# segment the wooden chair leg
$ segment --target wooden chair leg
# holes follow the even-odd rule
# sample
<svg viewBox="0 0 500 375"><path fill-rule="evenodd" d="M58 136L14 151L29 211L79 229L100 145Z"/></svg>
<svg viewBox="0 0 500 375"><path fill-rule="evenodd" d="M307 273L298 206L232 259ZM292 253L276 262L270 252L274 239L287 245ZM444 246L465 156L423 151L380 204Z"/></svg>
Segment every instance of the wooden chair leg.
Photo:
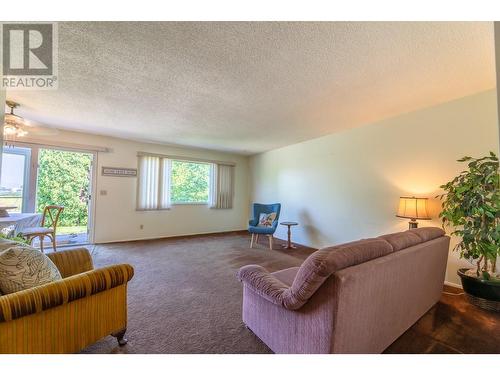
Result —
<svg viewBox="0 0 500 375"><path fill-rule="evenodd" d="M251 237L251 241L250 248L253 248L254 238L254 233L252 233Z"/></svg>
<svg viewBox="0 0 500 375"><path fill-rule="evenodd" d="M121 346L123 346L127 344L128 340L125 338L124 337L126 332L126 328L124 328L124 329L118 332L110 334L114 337L117 338L118 344Z"/></svg>
<svg viewBox="0 0 500 375"><path fill-rule="evenodd" d="M271 251L273 248L273 236L271 235L269 235L269 247Z"/></svg>
<svg viewBox="0 0 500 375"><path fill-rule="evenodd" d="M256 242L258 245L259 235L260 234L256 234L255 244Z"/></svg>
<svg viewBox="0 0 500 375"><path fill-rule="evenodd" d="M57 251L56 246L56 237L55 235L51 235L52 244L53 248L54 253L55 252Z"/></svg>

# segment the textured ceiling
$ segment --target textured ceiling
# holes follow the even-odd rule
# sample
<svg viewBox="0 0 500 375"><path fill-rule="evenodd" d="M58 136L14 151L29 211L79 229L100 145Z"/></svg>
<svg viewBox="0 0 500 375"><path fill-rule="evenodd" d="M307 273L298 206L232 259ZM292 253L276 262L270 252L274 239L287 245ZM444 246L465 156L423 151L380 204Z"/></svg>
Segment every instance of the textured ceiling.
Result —
<svg viewBox="0 0 500 375"><path fill-rule="evenodd" d="M229 23L219 22L107 23L84 22L80 23L59 23L59 89L54 91L9 91L6 96L23 104L19 114L59 128L161 143L184 145L249 154L260 152L361 125L495 87L493 24L484 22L442 23L387 22L373 23L354 22L306 23L273 22Z"/></svg>

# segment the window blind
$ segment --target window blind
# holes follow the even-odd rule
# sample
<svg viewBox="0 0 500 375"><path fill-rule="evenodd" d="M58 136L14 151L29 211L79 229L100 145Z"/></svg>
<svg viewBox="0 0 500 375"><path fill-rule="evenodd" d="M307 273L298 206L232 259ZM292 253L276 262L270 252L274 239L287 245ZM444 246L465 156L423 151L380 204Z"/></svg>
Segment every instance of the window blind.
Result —
<svg viewBox="0 0 500 375"><path fill-rule="evenodd" d="M159 188L160 168L160 158L152 156L143 155L139 157L139 167L138 190L138 197L137 208L141 210L145 210L158 209Z"/></svg>
<svg viewBox="0 0 500 375"><path fill-rule="evenodd" d="M212 168L211 191L212 191L211 198L211 208L228 209L233 207L234 185L234 167L230 165L218 164L214 164Z"/></svg>

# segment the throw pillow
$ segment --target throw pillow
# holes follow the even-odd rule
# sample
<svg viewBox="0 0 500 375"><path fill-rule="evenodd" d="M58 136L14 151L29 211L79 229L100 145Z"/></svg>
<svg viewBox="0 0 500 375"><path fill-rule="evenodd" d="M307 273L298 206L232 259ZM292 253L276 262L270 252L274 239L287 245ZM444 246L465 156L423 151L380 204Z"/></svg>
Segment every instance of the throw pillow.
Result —
<svg viewBox="0 0 500 375"><path fill-rule="evenodd" d="M14 241L3 238L0 238L0 253L5 250L11 247L19 244L19 243Z"/></svg>
<svg viewBox="0 0 500 375"><path fill-rule="evenodd" d="M0 253L0 289L1 293L6 294L12 293L62 279L59 271L55 265L46 255L31 247L23 245L14 245Z"/></svg>
<svg viewBox="0 0 500 375"><path fill-rule="evenodd" d="M261 213L259 216L259 221L258 226L267 227L271 227L276 217L276 213L264 214L266 213Z"/></svg>

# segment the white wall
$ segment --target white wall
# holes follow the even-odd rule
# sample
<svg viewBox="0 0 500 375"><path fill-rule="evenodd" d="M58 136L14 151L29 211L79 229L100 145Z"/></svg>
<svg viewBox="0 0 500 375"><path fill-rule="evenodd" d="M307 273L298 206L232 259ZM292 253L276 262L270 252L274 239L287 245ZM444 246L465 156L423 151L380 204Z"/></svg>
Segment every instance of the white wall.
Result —
<svg viewBox="0 0 500 375"><path fill-rule="evenodd" d="M0 105L0 147L3 147L3 127L4 121L5 105ZM0 103L5 103L6 98L6 94L4 90L0 90ZM2 162L2 158L3 154L4 153L0 152L0 178L1 176Z"/></svg>
<svg viewBox="0 0 500 375"><path fill-rule="evenodd" d="M166 146L155 144L134 142L116 138L91 135L81 133L61 131L56 137L47 138L50 142L71 143L108 147L111 152L98 152L97 174L97 188L93 195L96 200L95 219L95 242L99 243L204 233L228 231L246 229L249 208L248 157L225 153ZM116 167L137 168L137 151L145 151L155 153L198 158L203 159L235 162L235 193L233 209L210 209L205 205L177 205L166 211L136 211L136 195L137 179L133 178L101 176L101 166ZM107 196L100 195L100 190L106 190ZM145 229L140 229L141 223ZM43 136L36 139L43 140Z"/></svg>
<svg viewBox="0 0 500 375"><path fill-rule="evenodd" d="M266 203L282 202L282 220L296 220L301 224L293 229L293 241L313 247L321 247L407 229L407 220L396 218L395 213L399 196L410 195L433 198L439 191L439 186L449 180L460 171L461 167L455 160L465 155L481 156L490 151L499 152L496 99L496 90L485 92L369 125L342 132L253 156L250 160L252 188L252 201ZM459 284L456 270L461 262L455 253L450 256L446 281ZM431 201L432 216L436 219L439 209L439 202ZM439 220L435 219L431 222L421 221L421 226L440 225ZM280 227L276 233L279 238L286 238L285 228Z"/></svg>

